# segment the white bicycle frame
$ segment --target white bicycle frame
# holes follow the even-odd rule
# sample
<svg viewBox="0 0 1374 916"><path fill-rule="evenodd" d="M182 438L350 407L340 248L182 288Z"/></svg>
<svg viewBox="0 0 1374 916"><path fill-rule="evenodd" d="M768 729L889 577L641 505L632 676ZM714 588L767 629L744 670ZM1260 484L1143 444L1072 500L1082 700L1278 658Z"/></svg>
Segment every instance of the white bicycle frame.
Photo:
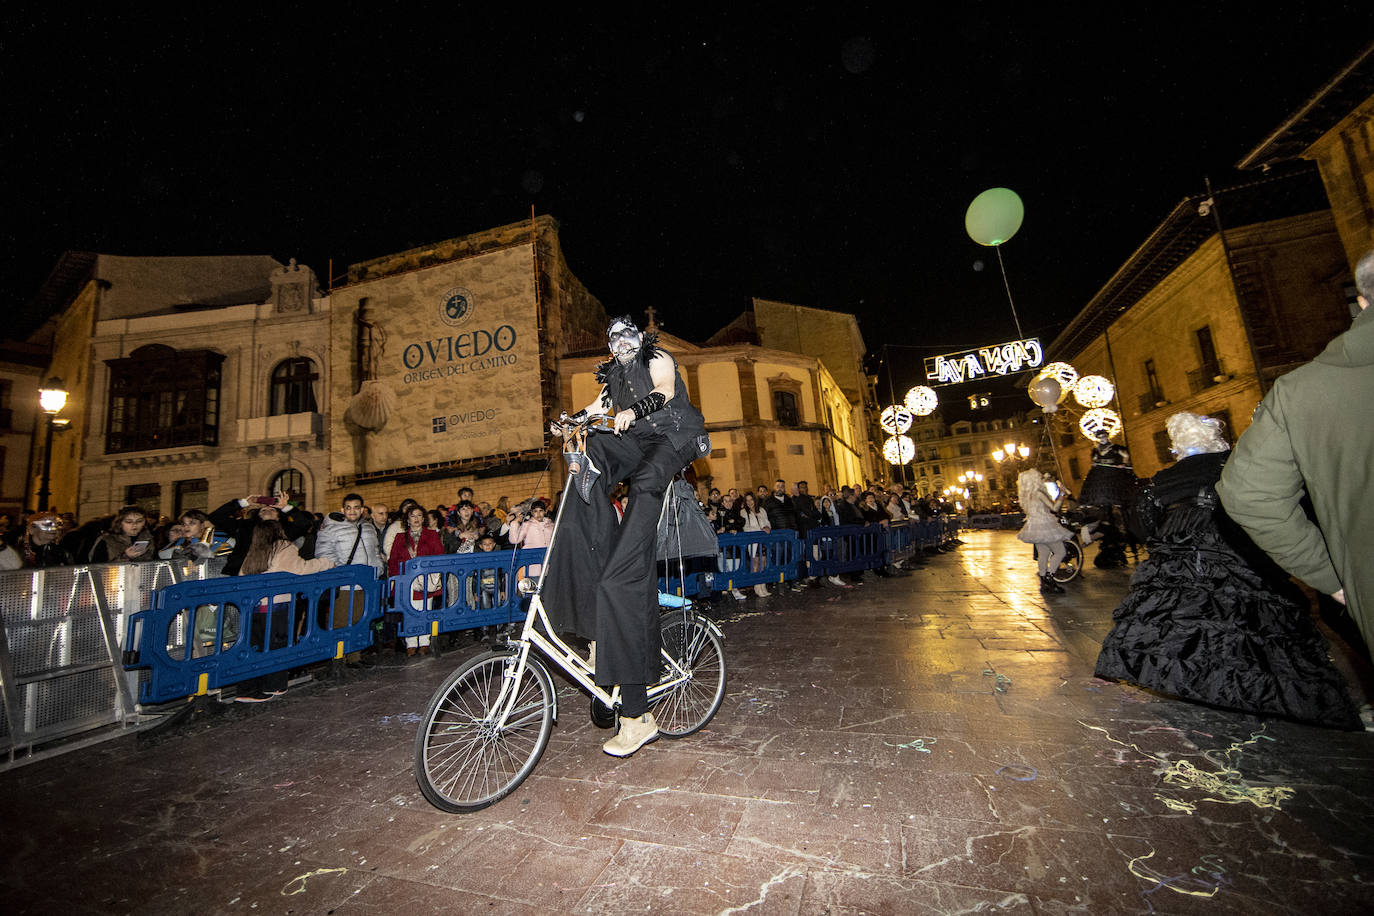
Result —
<svg viewBox="0 0 1374 916"><path fill-rule="evenodd" d="M501 711L493 726L499 731L505 728L514 709L517 692L515 687L524 675L531 646L535 647L584 689L607 707L613 709L620 703L620 687L616 684L609 693L593 681L594 669L556 635L543 606L542 590L564 514L563 508L573 488L573 475L568 473L554 526L522 630L516 641L520 647L518 652L508 663L504 672L502 687L492 707ZM689 679L692 674L665 650L661 648L661 654L671 676L647 687L647 695L651 701ZM557 719L557 690L555 690L553 715ZM720 635L714 623L708 620L706 625Z"/></svg>

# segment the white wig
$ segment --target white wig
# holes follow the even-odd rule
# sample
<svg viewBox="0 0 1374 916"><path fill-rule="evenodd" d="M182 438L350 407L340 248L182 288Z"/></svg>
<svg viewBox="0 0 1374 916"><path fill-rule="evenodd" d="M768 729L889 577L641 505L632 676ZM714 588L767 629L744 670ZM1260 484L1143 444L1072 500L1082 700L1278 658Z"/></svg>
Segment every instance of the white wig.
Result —
<svg viewBox="0 0 1374 916"><path fill-rule="evenodd" d="M1034 468L1030 468L1021 472L1018 476L1018 500L1024 508L1028 505L1032 495L1039 491L1043 491L1044 479L1040 471Z"/></svg>
<svg viewBox="0 0 1374 916"><path fill-rule="evenodd" d="M1191 454L1224 452L1230 449L1222 433L1224 422L1218 419L1199 415L1187 411L1174 414L1168 418L1165 425L1170 436L1174 453L1181 457Z"/></svg>

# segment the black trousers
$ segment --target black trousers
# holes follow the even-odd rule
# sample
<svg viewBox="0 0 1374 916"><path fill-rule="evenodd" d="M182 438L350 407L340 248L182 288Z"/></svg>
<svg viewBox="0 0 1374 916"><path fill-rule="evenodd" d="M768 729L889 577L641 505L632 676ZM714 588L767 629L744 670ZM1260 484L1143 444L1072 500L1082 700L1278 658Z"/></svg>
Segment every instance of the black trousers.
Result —
<svg viewBox="0 0 1374 916"><path fill-rule="evenodd" d="M561 510L563 514L545 582L545 606L555 627L597 641L596 682L601 686L654 684L660 676L660 630L655 555L658 521L669 481L695 454L690 444L679 451L662 435L632 431L620 436L596 434L587 437L587 454L601 473L592 489L590 506L570 490ZM622 480L628 480L631 494L624 517L617 526L615 508L609 503L609 492ZM622 715L637 715L643 712L625 706Z"/></svg>

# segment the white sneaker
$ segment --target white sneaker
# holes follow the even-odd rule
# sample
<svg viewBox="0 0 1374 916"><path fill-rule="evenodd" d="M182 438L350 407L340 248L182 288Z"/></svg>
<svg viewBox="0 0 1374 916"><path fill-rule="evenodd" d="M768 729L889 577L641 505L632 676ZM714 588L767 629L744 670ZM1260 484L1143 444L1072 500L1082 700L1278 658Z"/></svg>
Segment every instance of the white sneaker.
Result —
<svg viewBox="0 0 1374 916"><path fill-rule="evenodd" d="M746 600L746 595L737 588L730 589L730 593L735 600L740 601Z"/></svg>
<svg viewBox="0 0 1374 916"><path fill-rule="evenodd" d="M827 581L836 587L847 589L852 588L852 585L842 580L837 576L832 575L832 576L827 577Z"/></svg>
<svg viewBox="0 0 1374 916"><path fill-rule="evenodd" d="M603 750L610 755L620 757L630 756L646 744L658 739L659 731L652 713L647 713L636 718L619 717L619 732L603 745Z"/></svg>
<svg viewBox="0 0 1374 916"><path fill-rule="evenodd" d="M764 584L761 583L754 586L754 593L760 597L769 597L772 595Z"/></svg>

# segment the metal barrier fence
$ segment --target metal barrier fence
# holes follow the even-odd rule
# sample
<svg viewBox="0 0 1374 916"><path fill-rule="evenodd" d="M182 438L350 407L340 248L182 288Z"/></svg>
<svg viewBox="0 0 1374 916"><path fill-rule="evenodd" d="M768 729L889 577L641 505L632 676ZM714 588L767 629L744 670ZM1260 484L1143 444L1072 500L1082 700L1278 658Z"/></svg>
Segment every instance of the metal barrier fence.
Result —
<svg viewBox="0 0 1374 916"><path fill-rule="evenodd" d="M91 565L18 570L0 573L0 610L3 614L0 642L0 747L10 763L42 744L105 726L135 724L139 719L136 707L137 676L123 670L123 645L132 615L151 606L158 591L179 581L218 576L224 565L223 557L205 560Z"/></svg>
<svg viewBox="0 0 1374 916"><path fill-rule="evenodd" d="M387 605L402 614L399 636L431 635L506 623L523 617L523 598L513 586L522 575L537 576L544 549L421 557L404 564L401 575L379 582L367 566L343 567L306 576L279 574L219 578L224 559L66 567L0 573L0 600L5 622L0 634L0 748L11 761L36 746L104 726L137 724L140 704L160 703L206 693L257 676L339 657L372 645L372 626ZM720 535L718 557L692 560L685 576L666 563L659 581L662 592L682 596L885 566L922 550L946 546L958 533L959 519L945 518L887 525L816 528L803 539L793 530Z"/></svg>
<svg viewBox="0 0 1374 916"><path fill-rule="evenodd" d="M201 694L254 677L343 656L372 645L371 624L380 617L380 587L372 567L358 564L307 575L280 573L232 577L171 585L158 592L152 609L131 616L127 668L149 670L139 687L139 703L158 703Z"/></svg>
<svg viewBox="0 0 1374 916"><path fill-rule="evenodd" d="M402 613L402 622L397 632L402 637L423 636L507 623L524 615L523 597L514 586L524 575L537 579L545 548L523 548L512 554L511 550L416 557L403 563L400 575L387 580L388 609Z"/></svg>

